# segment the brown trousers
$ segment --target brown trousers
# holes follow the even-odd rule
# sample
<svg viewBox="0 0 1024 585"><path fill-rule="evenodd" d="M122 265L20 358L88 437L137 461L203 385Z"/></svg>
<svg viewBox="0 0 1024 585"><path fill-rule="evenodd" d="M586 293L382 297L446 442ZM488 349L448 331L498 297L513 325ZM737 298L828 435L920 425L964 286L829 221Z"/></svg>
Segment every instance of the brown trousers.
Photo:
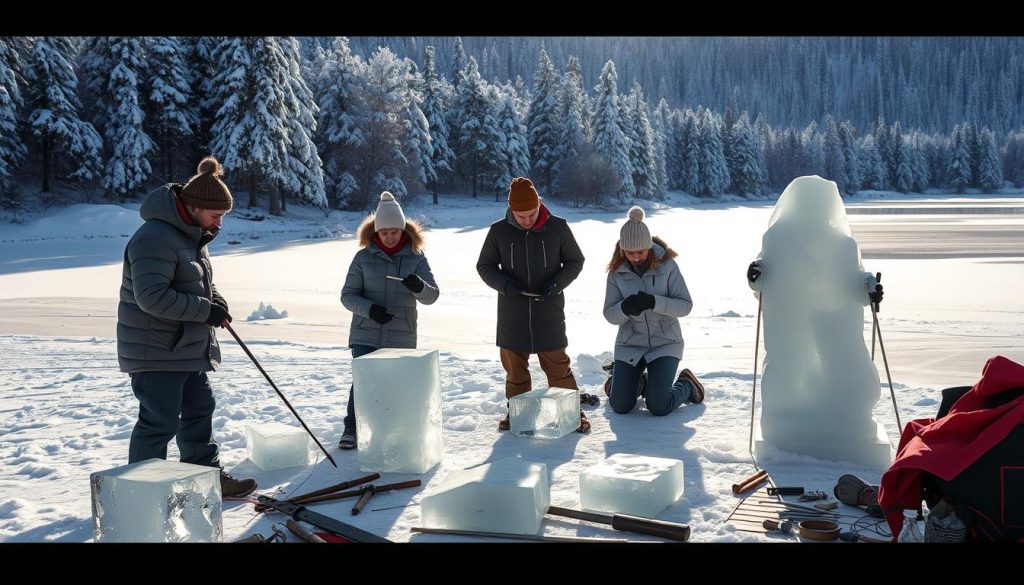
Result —
<svg viewBox="0 0 1024 585"><path fill-rule="evenodd" d="M531 391L532 387L528 361L530 354L517 352L501 348L500 353L502 364L506 372L506 399ZM571 361L564 348L556 350L536 353L541 367L547 377L548 386L575 389L579 389L570 367Z"/></svg>

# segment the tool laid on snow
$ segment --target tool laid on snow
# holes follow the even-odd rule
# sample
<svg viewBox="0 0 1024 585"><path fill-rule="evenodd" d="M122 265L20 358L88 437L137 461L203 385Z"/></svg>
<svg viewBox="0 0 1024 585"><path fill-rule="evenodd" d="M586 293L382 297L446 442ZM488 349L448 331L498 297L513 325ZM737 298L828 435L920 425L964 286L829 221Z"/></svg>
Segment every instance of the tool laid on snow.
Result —
<svg viewBox="0 0 1024 585"><path fill-rule="evenodd" d="M740 482L732 486L732 490L734 494L741 494L755 489L763 483L768 481L768 475L766 470L761 470L746 478Z"/></svg>
<svg viewBox="0 0 1024 585"><path fill-rule="evenodd" d="M608 525L616 530L656 536L671 540L684 542L689 539L691 530L688 525L622 514L605 514L580 511L563 507L549 506L547 513L549 515L561 516Z"/></svg>
<svg viewBox="0 0 1024 585"><path fill-rule="evenodd" d="M798 487L770 487L766 489L769 496L804 495L805 488L797 486Z"/></svg>
<svg viewBox="0 0 1024 585"><path fill-rule="evenodd" d="M265 508L275 510L287 514L296 520L305 522L322 529L327 532L353 542L391 543L390 540L322 514L309 510L305 506L285 501L279 501L268 496L260 495L257 499Z"/></svg>
<svg viewBox="0 0 1024 585"><path fill-rule="evenodd" d="M310 532L298 522L292 519L286 520L286 525L290 531L304 541L310 543L327 543L324 539Z"/></svg>
<svg viewBox="0 0 1024 585"><path fill-rule="evenodd" d="M311 498L340 491L381 478L379 473L374 473L363 477L343 482L314 491L289 498L285 501L293 503L302 503ZM263 512L267 507L260 504L256 504L254 509L258 512Z"/></svg>
<svg viewBox="0 0 1024 585"><path fill-rule="evenodd" d="M412 527L410 531L429 534L441 534L471 536L518 540L548 542L580 542L591 543L595 542L614 543L641 542L647 541L632 541L625 539L619 539L580 537L551 536L528 534L519 534L466 530L419 527Z"/></svg>

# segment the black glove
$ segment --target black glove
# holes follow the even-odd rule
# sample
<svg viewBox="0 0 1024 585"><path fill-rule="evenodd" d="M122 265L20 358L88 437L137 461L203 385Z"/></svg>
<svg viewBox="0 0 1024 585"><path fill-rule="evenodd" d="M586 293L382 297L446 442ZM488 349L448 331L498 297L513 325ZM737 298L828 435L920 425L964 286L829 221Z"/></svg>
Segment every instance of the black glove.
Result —
<svg viewBox="0 0 1024 585"><path fill-rule="evenodd" d="M508 284L505 287L504 294L510 297L521 297L523 292L526 290L520 286L518 282L514 280L510 280Z"/></svg>
<svg viewBox="0 0 1024 585"><path fill-rule="evenodd" d="M559 287L556 281L550 281L546 286L544 292L541 296L534 299L534 300L539 301L545 301L551 299L558 293Z"/></svg>
<svg viewBox="0 0 1024 585"><path fill-rule="evenodd" d="M377 323L382 325L386 324L392 320L395 315L388 313L386 308L377 304L373 304L370 309L369 313L371 318Z"/></svg>
<svg viewBox="0 0 1024 585"><path fill-rule="evenodd" d="M221 307L227 311L229 310L229 305L223 297L219 296L215 296L211 299L211 303Z"/></svg>
<svg viewBox="0 0 1024 585"><path fill-rule="evenodd" d="M421 277L414 273L411 273L400 282L413 293L420 293L424 288L424 282Z"/></svg>
<svg viewBox="0 0 1024 585"><path fill-rule="evenodd" d="M652 295L642 291L637 293L636 297L637 296L639 300L639 304L638 305L641 311L653 309L655 305L655 297Z"/></svg>
<svg viewBox="0 0 1024 585"><path fill-rule="evenodd" d="M761 268L757 261L753 261L749 266L747 272L747 279L750 283L754 283L761 275Z"/></svg>
<svg viewBox="0 0 1024 585"><path fill-rule="evenodd" d="M875 290L873 292L869 292L869 300L877 306L883 299L883 288L881 284L876 284Z"/></svg>
<svg viewBox="0 0 1024 585"><path fill-rule="evenodd" d="M225 308L217 304L211 304L210 312L208 317L205 321L206 324L217 327L222 326L223 321L227 320L229 323L233 320Z"/></svg>
<svg viewBox="0 0 1024 585"><path fill-rule="evenodd" d="M639 306L643 302L640 297L640 293L633 294L623 299L622 308L626 315L633 317L639 316L644 309Z"/></svg>

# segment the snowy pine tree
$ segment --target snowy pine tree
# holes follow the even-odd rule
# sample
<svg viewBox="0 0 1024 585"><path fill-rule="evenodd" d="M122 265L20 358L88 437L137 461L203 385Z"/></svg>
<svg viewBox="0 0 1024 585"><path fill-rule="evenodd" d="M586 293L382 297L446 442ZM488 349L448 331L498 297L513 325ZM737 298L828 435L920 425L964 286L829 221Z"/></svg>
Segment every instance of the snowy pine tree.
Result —
<svg viewBox="0 0 1024 585"><path fill-rule="evenodd" d="M682 160L683 164L682 171L682 188L685 192L696 195L702 191L702 175L701 166L703 162L703 145L700 127L701 123L697 113L687 109L684 113L684 120L682 138Z"/></svg>
<svg viewBox="0 0 1024 585"><path fill-rule="evenodd" d="M388 49L382 47L373 53L367 62L363 95L367 115L363 118L361 127L364 141L356 150L356 175L361 185L359 201L364 209L384 190L388 190L401 199L407 192L408 186L403 179L409 164L405 149L410 142L409 127L406 123L409 98L408 64Z"/></svg>
<svg viewBox="0 0 1024 585"><path fill-rule="evenodd" d="M356 201L359 184L353 173L356 163L356 149L364 144L361 118L367 115L362 100L365 63L351 53L347 37L335 37L327 53L323 73L324 84L318 102L320 106L318 130L318 151L324 160L325 184L332 207L359 209L362 202Z"/></svg>
<svg viewBox="0 0 1024 585"><path fill-rule="evenodd" d="M847 166L837 125L830 114L826 118L826 129L823 139L825 155L825 177L836 182L840 192L847 195L851 193L850 183L846 173Z"/></svg>
<svg viewBox="0 0 1024 585"><path fill-rule="evenodd" d="M980 188L987 193L992 193L1001 189L1003 184L1003 177L998 153L993 132L984 126L978 136L979 156L979 176L978 180Z"/></svg>
<svg viewBox="0 0 1024 585"><path fill-rule="evenodd" d="M278 45L282 51L287 68L285 72L288 92L284 97L286 106L289 114L286 119L288 141L287 154L287 165L281 185L286 192L294 194L301 200L322 208L328 205L326 195L323 166L314 138L317 127L316 117L319 109L311 91L304 81L300 66L301 60L298 40L293 37L277 38Z"/></svg>
<svg viewBox="0 0 1024 585"><path fill-rule="evenodd" d="M862 176L860 170L860 164L856 136L856 131L849 121L844 121L839 125L838 134L845 164L844 170L848 186L848 193L855 193L862 188Z"/></svg>
<svg viewBox="0 0 1024 585"><path fill-rule="evenodd" d="M881 190L885 189L885 181L886 171L875 143L875 137L869 134L862 139L859 150L861 155L860 160L861 165L860 169L863 188L874 190Z"/></svg>
<svg viewBox="0 0 1024 585"><path fill-rule="evenodd" d="M971 171L971 150L964 132L965 125L954 127L951 146L952 152L947 180L950 186L962 193L973 184L974 180Z"/></svg>
<svg viewBox="0 0 1024 585"><path fill-rule="evenodd" d="M472 196L477 197L479 183L483 177L493 172L497 166L492 146L497 140L497 123L492 114L493 109L487 93L486 83L480 77L475 59L470 57L465 69L460 74L460 81L453 108L460 113L460 130L457 157L464 160L472 183Z"/></svg>
<svg viewBox="0 0 1024 585"><path fill-rule="evenodd" d="M729 167L729 174L735 194L757 196L762 194L766 188L767 174L765 169L758 137L754 129L750 124L747 113L743 112L732 128L733 152L732 166Z"/></svg>
<svg viewBox="0 0 1024 585"><path fill-rule="evenodd" d="M557 166L562 154L563 120L558 107L557 93L559 84L558 76L546 52L541 48L538 66L534 75L533 95L526 120L528 135L530 157L534 179L542 193L550 193Z"/></svg>
<svg viewBox="0 0 1024 585"><path fill-rule="evenodd" d="M431 138L429 123L422 109L423 95L421 89L425 81L415 69L415 63L409 59L405 59L409 72L406 77L408 84L406 115L407 132L406 141L406 157L409 163L411 173L417 182L425 187L429 185L437 185L437 174L434 168L433 157L433 146Z"/></svg>
<svg viewBox="0 0 1024 585"><path fill-rule="evenodd" d="M564 196L568 195L561 181L562 170L568 165L573 165L580 156L585 143L589 141L590 128L589 123L589 114L585 108L585 94L579 62L575 57L571 56L566 66L566 70L560 90L558 108L562 122L561 127L563 133L559 142L561 146L560 155L556 172L555 193Z"/></svg>
<svg viewBox="0 0 1024 585"><path fill-rule="evenodd" d="M656 179L656 192L662 200L669 189L667 170L667 158L668 136L671 130L668 121L671 117L671 112L664 98L662 98L652 114L651 123L654 139Z"/></svg>
<svg viewBox="0 0 1024 585"><path fill-rule="evenodd" d="M28 116L28 124L33 136L39 139L42 153L42 192L50 192L51 158L54 150L66 152L70 163L68 178L86 181L94 179L100 175L101 164L102 139L93 126L79 118L80 104L77 92L78 81L72 65L73 50L68 39L61 37L37 37L34 43L25 73L26 84L25 106ZM63 174L63 165L54 165Z"/></svg>
<svg viewBox="0 0 1024 585"><path fill-rule="evenodd" d="M599 83L595 89L595 106L592 120L593 142L596 152L605 158L613 170L622 180L622 185L616 194L623 199L631 198L636 192L632 179L632 166L629 160L628 144L619 123L619 99L617 87L617 76L614 64L610 59L602 69Z"/></svg>
<svg viewBox="0 0 1024 585"><path fill-rule="evenodd" d="M292 114L285 100L289 93L287 76L289 69L287 61L276 40L271 37L232 37L223 39L215 54L219 55L218 67L212 84L217 90L218 101L222 104L216 114L212 132L211 150L221 161L227 173L235 173L237 177L248 176L249 207L258 206L258 181L266 181L270 191L269 213L276 215L281 213L278 187L288 176L289 155L287 119Z"/></svg>
<svg viewBox="0 0 1024 585"><path fill-rule="evenodd" d="M146 109L148 113L145 126L158 145L163 161L162 180L169 182L174 180L174 160L181 157L181 145L194 135L199 123L197 108L194 104L186 58L186 50L176 37L149 37L147 41L147 84Z"/></svg>
<svg viewBox="0 0 1024 585"><path fill-rule="evenodd" d="M8 205L16 201L12 177L25 156L26 150L19 136L18 122L22 101L17 79L16 68L20 68L19 56L12 46L4 39L0 37L0 203Z"/></svg>
<svg viewBox="0 0 1024 585"><path fill-rule="evenodd" d="M623 102L625 106L623 111L626 122L625 133L628 137L630 162L633 168L632 178L635 188L636 196L643 199L653 199L659 195L657 188L657 176L656 155L654 147L654 134L649 121L646 102L641 89L638 83L635 83L629 95Z"/></svg>
<svg viewBox="0 0 1024 585"><path fill-rule="evenodd" d="M530 166L529 151L526 127L520 119L514 103L515 99L511 92L506 92L499 100L497 113L495 115L498 130L497 135L498 141L495 146L498 156L499 171L495 174L494 189L497 197L508 191L510 185L513 178L527 175Z"/></svg>
<svg viewBox="0 0 1024 585"><path fill-rule="evenodd" d="M199 122L194 134L194 144L199 146L191 153L193 158L200 158L210 153L210 145L212 141L212 129L217 114L222 104L217 102L218 88L213 85L217 70L220 56L217 51L225 37L204 36L191 38L179 37L186 50L186 60L189 78L194 90L191 105L197 114ZM194 160L186 168L193 166Z"/></svg>
<svg viewBox="0 0 1024 585"><path fill-rule="evenodd" d="M704 109L700 115L698 140L700 153L699 158L700 185L696 194L709 197L726 192L731 182L728 166L726 162L723 150L721 136L721 121L708 110Z"/></svg>
<svg viewBox="0 0 1024 585"><path fill-rule="evenodd" d="M101 184L121 202L147 181L153 171L148 158L155 149L155 144L143 128L144 115L140 106L142 78L145 73L143 41L138 37L110 37L110 44L106 45L110 52L110 61L113 65L104 95L108 95L111 103L106 127L111 153L105 167Z"/></svg>
<svg viewBox="0 0 1024 585"><path fill-rule="evenodd" d="M432 147L432 154L431 161L434 178L429 184L433 194L433 203L438 204L438 176L443 172L451 172L454 154L449 144L449 130L445 113L447 108L445 95L449 92L444 88L445 82L438 75L435 64L434 47L429 45L425 50L421 109L427 121Z"/></svg>

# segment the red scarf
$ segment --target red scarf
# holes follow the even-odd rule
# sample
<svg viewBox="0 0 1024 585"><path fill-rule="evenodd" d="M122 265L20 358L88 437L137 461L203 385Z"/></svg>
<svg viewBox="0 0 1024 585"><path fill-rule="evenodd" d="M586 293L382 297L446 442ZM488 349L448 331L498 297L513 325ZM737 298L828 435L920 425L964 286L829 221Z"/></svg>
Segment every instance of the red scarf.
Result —
<svg viewBox="0 0 1024 585"><path fill-rule="evenodd" d="M185 208L179 197L172 195L176 204L176 208L180 216L185 223L190 226L194 226L195 224L190 217Z"/></svg>
<svg viewBox="0 0 1024 585"><path fill-rule="evenodd" d="M401 250L409 240L407 233L403 230L398 244L392 248L385 246L377 233L374 234L372 240L376 245L380 249L390 256L391 256Z"/></svg>
<svg viewBox="0 0 1024 585"><path fill-rule="evenodd" d="M532 231L538 231L546 222L551 216L549 210L541 203L537 219L534 224L530 229Z"/></svg>

